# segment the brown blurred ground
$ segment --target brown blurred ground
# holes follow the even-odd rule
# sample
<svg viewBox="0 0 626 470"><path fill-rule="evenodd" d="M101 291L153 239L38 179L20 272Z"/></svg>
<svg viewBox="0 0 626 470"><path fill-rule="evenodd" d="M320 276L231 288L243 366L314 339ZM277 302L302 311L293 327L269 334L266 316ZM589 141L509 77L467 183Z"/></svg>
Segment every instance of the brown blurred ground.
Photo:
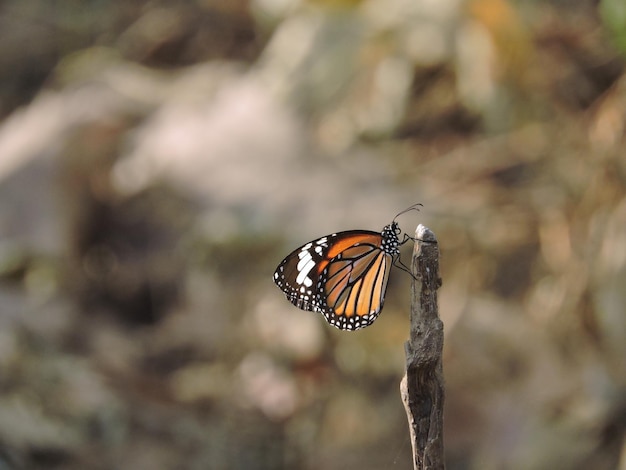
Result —
<svg viewBox="0 0 626 470"><path fill-rule="evenodd" d="M291 249L317 236L344 229L380 229L400 210L422 201L423 212L399 219L407 233L422 222L437 234L442 252L440 310L446 333L444 370L447 386L445 447L449 469L626 469L626 78L624 65L626 17L619 0L564 2L364 0L358 1L43 2L4 1L0 13L0 469L409 469L411 449L399 391L408 321L408 275L393 272L384 312L373 326L358 333L337 332L319 316L294 309L271 283L273 268Z"/></svg>

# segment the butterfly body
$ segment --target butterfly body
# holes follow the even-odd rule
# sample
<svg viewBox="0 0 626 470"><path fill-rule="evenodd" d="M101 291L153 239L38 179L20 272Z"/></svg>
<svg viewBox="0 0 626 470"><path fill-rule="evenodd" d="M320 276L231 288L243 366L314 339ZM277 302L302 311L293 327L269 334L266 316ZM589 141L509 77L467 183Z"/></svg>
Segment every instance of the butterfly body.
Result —
<svg viewBox="0 0 626 470"><path fill-rule="evenodd" d="M310 242L296 249L281 262L274 273L273 280L291 303L303 310L320 312L331 325L343 330L356 330L368 326L376 320L383 306L390 270L395 258L399 255L399 238L400 230L398 224L394 221L379 232L364 230L353 230L331 234Z"/></svg>

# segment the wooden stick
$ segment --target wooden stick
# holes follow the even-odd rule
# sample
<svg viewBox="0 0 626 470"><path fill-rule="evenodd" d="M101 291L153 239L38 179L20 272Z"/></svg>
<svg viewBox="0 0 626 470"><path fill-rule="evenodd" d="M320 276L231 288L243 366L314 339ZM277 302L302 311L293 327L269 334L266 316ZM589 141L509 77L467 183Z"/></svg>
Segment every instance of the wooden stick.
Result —
<svg viewBox="0 0 626 470"><path fill-rule="evenodd" d="M443 446L443 420L444 388L442 362L443 340L443 324L438 315L437 290L441 285L439 274L439 251L436 237L432 231L420 224L417 228L411 268L414 278L412 285L412 301L410 317L410 339L405 343L406 365L406 372L401 382L400 389L408 420L413 452L413 465L415 470L438 469L445 469Z"/></svg>

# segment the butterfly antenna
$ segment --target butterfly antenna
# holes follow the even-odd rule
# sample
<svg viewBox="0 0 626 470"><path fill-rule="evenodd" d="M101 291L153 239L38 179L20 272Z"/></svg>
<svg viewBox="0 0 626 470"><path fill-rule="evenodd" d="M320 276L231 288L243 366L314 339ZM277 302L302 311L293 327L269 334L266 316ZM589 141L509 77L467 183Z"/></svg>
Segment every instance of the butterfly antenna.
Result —
<svg viewBox="0 0 626 470"><path fill-rule="evenodd" d="M423 207L423 204L419 203L417 203L413 205L404 210L399 213L394 217L393 222L401 215L408 212L413 210L417 211L421 210L418 208Z"/></svg>

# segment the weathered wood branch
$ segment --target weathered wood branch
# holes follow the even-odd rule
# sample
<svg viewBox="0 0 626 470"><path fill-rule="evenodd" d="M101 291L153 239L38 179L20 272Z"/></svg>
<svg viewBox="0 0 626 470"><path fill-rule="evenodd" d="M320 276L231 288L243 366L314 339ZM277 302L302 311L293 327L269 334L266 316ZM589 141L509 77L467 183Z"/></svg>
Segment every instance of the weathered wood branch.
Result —
<svg viewBox="0 0 626 470"><path fill-rule="evenodd" d="M414 278L412 285L412 298L410 318L410 339L405 343L406 363L406 372L401 383L401 396L407 415L413 452L413 464L415 470L435 469L444 469L443 422L444 388L442 362L443 340L443 324L438 315L437 290L441 285L439 274L439 252L437 240L433 232L420 224L417 228L411 268Z"/></svg>

